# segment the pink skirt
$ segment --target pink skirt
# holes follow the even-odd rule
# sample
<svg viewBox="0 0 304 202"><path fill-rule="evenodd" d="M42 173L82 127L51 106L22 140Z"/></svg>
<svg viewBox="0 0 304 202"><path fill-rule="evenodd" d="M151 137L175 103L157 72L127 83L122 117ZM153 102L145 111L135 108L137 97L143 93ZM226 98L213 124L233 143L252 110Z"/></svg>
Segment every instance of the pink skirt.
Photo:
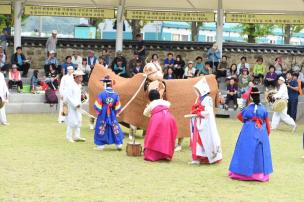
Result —
<svg viewBox="0 0 304 202"><path fill-rule="evenodd" d="M169 160L169 161L173 158L168 155L164 154L163 153L148 149L145 149L144 154L144 160L151 161L167 160Z"/></svg>
<svg viewBox="0 0 304 202"><path fill-rule="evenodd" d="M247 176L236 174L238 173L234 173L230 171L229 171L228 175L231 179L245 181L256 181L265 182L269 181L269 175L266 175L262 173L255 173L251 176Z"/></svg>

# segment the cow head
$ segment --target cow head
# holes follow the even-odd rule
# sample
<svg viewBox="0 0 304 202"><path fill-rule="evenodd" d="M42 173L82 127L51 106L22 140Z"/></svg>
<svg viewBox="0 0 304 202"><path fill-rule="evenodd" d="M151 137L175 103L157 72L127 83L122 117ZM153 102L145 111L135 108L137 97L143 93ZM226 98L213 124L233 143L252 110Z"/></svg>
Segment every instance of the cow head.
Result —
<svg viewBox="0 0 304 202"><path fill-rule="evenodd" d="M163 74L162 69L160 65L156 63L147 63L144 68L143 72L149 77L147 78L153 81L158 80L163 80Z"/></svg>

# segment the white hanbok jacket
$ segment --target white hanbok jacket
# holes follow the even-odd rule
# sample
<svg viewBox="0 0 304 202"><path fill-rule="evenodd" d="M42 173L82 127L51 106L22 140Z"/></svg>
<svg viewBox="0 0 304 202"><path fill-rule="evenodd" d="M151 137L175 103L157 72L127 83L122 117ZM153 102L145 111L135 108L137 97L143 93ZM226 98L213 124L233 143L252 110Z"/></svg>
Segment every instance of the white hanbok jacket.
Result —
<svg viewBox="0 0 304 202"><path fill-rule="evenodd" d="M2 101L7 101L8 99L9 93L4 77L3 73L0 72L0 96L2 99ZM6 118L5 110L5 106L3 106L0 110L0 124L3 123L5 123L7 121Z"/></svg>
<svg viewBox="0 0 304 202"><path fill-rule="evenodd" d="M65 98L68 104L68 114L66 118L66 122L68 126L72 128L76 128L81 126L82 119L82 115L80 110L81 106L81 87L82 86L78 85L74 80L69 87L70 88L66 89L66 96ZM80 108L77 108L77 106L80 106Z"/></svg>
<svg viewBox="0 0 304 202"><path fill-rule="evenodd" d="M73 75L69 75L67 74L63 76L60 83L59 92L61 96L65 97L66 94L66 90L69 88L69 84L70 86L73 81L74 83Z"/></svg>

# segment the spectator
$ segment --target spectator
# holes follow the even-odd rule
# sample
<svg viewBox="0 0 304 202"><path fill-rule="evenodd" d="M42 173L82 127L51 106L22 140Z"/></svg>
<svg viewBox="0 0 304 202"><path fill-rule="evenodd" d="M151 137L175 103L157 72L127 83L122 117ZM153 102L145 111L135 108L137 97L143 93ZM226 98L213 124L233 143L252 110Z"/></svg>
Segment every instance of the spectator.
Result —
<svg viewBox="0 0 304 202"><path fill-rule="evenodd" d="M141 35L140 33L136 35L137 45L137 50L136 50L139 56L139 60L140 58L143 62L145 59L145 49L144 42L142 37L142 33Z"/></svg>
<svg viewBox="0 0 304 202"><path fill-rule="evenodd" d="M89 81L89 76L91 72L91 68L90 67L87 63L87 58L83 58L82 61L81 65L79 65L78 69L82 70L82 73L83 71L85 75L83 77L83 82L86 83Z"/></svg>
<svg viewBox="0 0 304 202"><path fill-rule="evenodd" d="M222 56L222 60L221 61L218 65L216 71L216 77L217 79L222 77L226 77L227 72L226 72L228 68L227 57L228 56Z"/></svg>
<svg viewBox="0 0 304 202"><path fill-rule="evenodd" d="M87 59L88 65L89 65L91 69L93 69L95 64L96 64L97 60L97 57L96 59L95 54L93 50L89 50Z"/></svg>
<svg viewBox="0 0 304 202"><path fill-rule="evenodd" d="M139 73L143 73L143 68L144 68L141 60L139 58L136 62L136 67L135 65L134 69L130 70L132 71L132 76Z"/></svg>
<svg viewBox="0 0 304 202"><path fill-rule="evenodd" d="M176 79L176 77L173 71L173 68L169 67L166 74L164 75L164 79L168 80L175 79Z"/></svg>
<svg viewBox="0 0 304 202"><path fill-rule="evenodd" d="M118 63L118 60L122 61L122 66L126 67L127 65L127 61L125 57L123 56L121 51L119 51L118 50L117 55L112 62L111 67L113 70L115 64L117 67Z"/></svg>
<svg viewBox="0 0 304 202"><path fill-rule="evenodd" d="M159 60L159 58L157 54L152 54L152 57L150 58L152 58L150 62L153 63L160 65Z"/></svg>
<svg viewBox="0 0 304 202"><path fill-rule="evenodd" d="M193 61L188 61L188 65L185 69L184 76L183 78L188 79L186 78L191 78L195 77L196 70L193 66Z"/></svg>
<svg viewBox="0 0 304 202"><path fill-rule="evenodd" d="M72 63L72 58L71 56L67 56L66 59L66 61L63 65L62 63L61 69L61 73L62 75L66 75L67 73L67 67L69 66L73 66L74 70L76 70L76 66ZM57 68L55 67L53 66L53 68Z"/></svg>
<svg viewBox="0 0 304 202"><path fill-rule="evenodd" d="M105 65L104 65L107 69L110 64L110 55L108 51L108 49L103 49L102 52L102 57L103 55Z"/></svg>
<svg viewBox="0 0 304 202"><path fill-rule="evenodd" d="M59 66L59 62L56 57L55 55L55 51L51 50L49 53L48 57L45 61L44 70L46 77L49 73L49 65L54 64L58 70Z"/></svg>
<svg viewBox="0 0 304 202"><path fill-rule="evenodd" d="M227 78L232 78L237 79L238 77L237 69L237 65L236 64L232 64L227 72Z"/></svg>
<svg viewBox="0 0 304 202"><path fill-rule="evenodd" d="M71 62L74 64L76 69L82 64L82 57L80 56L80 52L78 51L73 51L72 58Z"/></svg>
<svg viewBox="0 0 304 202"><path fill-rule="evenodd" d="M27 77L27 74L30 67L30 61L26 59L25 55L22 52L22 47L17 47L16 49L16 53L12 55L11 62L12 64L16 64L18 68L18 71L22 71L23 72L21 76L23 77Z"/></svg>
<svg viewBox="0 0 304 202"><path fill-rule="evenodd" d="M49 51L54 51L56 54L57 39L58 41L57 36L57 32L58 31L54 30L53 29L52 34L47 40L46 45L46 50L47 54L51 52Z"/></svg>
<svg viewBox="0 0 304 202"><path fill-rule="evenodd" d="M120 76L125 77L125 78L128 77L126 69L126 66L123 65L123 60L119 59L117 60L117 64L114 64L113 70L115 73L116 74Z"/></svg>
<svg viewBox="0 0 304 202"><path fill-rule="evenodd" d="M177 54L176 59L174 62L174 73L177 79L182 79L184 75L185 71L184 72L185 64L185 63L181 56L182 55L178 55Z"/></svg>
<svg viewBox="0 0 304 202"><path fill-rule="evenodd" d="M46 79L46 83L48 84L49 88L51 88L53 90L57 90L59 85L59 76L55 65L54 64L50 64L52 65L49 65L49 73ZM76 68L73 65L74 69ZM64 76L66 74L65 72ZM70 55L69 57L71 57Z"/></svg>
<svg viewBox="0 0 304 202"><path fill-rule="evenodd" d="M133 72L133 71L135 68L137 64L137 62L139 59L138 51L137 53L136 50L133 54L133 58L130 60L129 61L127 67L127 72Z"/></svg>
<svg viewBox="0 0 304 202"><path fill-rule="evenodd" d="M238 81L239 81L238 83L240 91L240 93L241 95L247 91L249 87L248 88L249 84L250 80L251 82L251 76L250 78L249 72L247 68L243 68L242 71L241 75L239 77Z"/></svg>
<svg viewBox="0 0 304 202"><path fill-rule="evenodd" d="M207 54L208 58L207 63L208 61L211 66L213 72L214 70L215 72L215 70L219 63L221 58L221 54L218 48L218 46L215 42L212 47L208 50Z"/></svg>
<svg viewBox="0 0 304 202"><path fill-rule="evenodd" d="M202 63L202 59L203 60L201 56L197 56L199 57L196 57L196 61L195 68L197 72L196 73L196 74L204 68L204 64Z"/></svg>
<svg viewBox="0 0 304 202"><path fill-rule="evenodd" d="M263 59L264 58L260 57L256 60L256 64L254 66L253 71L253 75L255 80L258 80L260 85L263 83L263 79L266 71L266 67L264 63L263 65Z"/></svg>
<svg viewBox="0 0 304 202"><path fill-rule="evenodd" d="M6 61L6 56L4 52L4 50L1 46L0 49L0 71L4 73L4 75L5 77L9 69L9 66Z"/></svg>
<svg viewBox="0 0 304 202"><path fill-rule="evenodd" d="M8 32L4 29L3 28L3 32L1 33L3 33L0 37L0 45L3 49L4 54L6 55L7 43Z"/></svg>
<svg viewBox="0 0 304 202"><path fill-rule="evenodd" d="M239 75L241 70L241 69L246 68L247 68L250 73L250 66L247 62L247 58L243 56L242 58L241 56L241 64L240 62L237 66L237 75Z"/></svg>
<svg viewBox="0 0 304 202"><path fill-rule="evenodd" d="M273 87L273 89L276 87L277 83L278 76L275 71L275 67L272 65L269 66L269 71L266 75L265 78L264 83L266 87L266 90L268 90L267 88L271 87L269 86Z"/></svg>
<svg viewBox="0 0 304 202"><path fill-rule="evenodd" d="M167 57L164 61L164 72L166 72L166 71L169 67L174 68L174 62L175 62L173 57L173 53L169 52L167 55Z"/></svg>
<svg viewBox="0 0 304 202"><path fill-rule="evenodd" d="M298 81L298 74L296 73L292 73L292 75L289 71L286 75L287 80L288 96L289 97L288 102L288 109L287 113L295 122L296 120L297 114L298 98L299 94Z"/></svg>
<svg viewBox="0 0 304 202"><path fill-rule="evenodd" d="M34 70L33 74L31 78L31 92L34 93L37 91L46 90L48 86L48 85L40 80L39 80L38 76L39 72L38 70Z"/></svg>
<svg viewBox="0 0 304 202"><path fill-rule="evenodd" d="M285 74L287 70L287 66L284 62L282 57L280 56L281 57L277 57L275 60L275 65L274 63L275 71L276 75L277 73L278 79L280 76L284 76L284 74Z"/></svg>
<svg viewBox="0 0 304 202"><path fill-rule="evenodd" d="M20 71L18 71L18 68L16 64L14 64L12 65L12 69L13 70L9 71L9 75L8 88L11 89L12 89L12 86L15 85L21 89L19 90L18 88L18 92L21 92L23 88L23 83L22 83Z"/></svg>
<svg viewBox="0 0 304 202"><path fill-rule="evenodd" d="M225 105L225 109L228 110L228 105L230 101L233 101L234 109L235 111L237 108L237 98L238 90L238 86L237 86L234 78L229 78L229 84L227 86L227 93Z"/></svg>
<svg viewBox="0 0 304 202"><path fill-rule="evenodd" d="M212 73L212 69L210 63L209 62L205 62L205 64L203 68L197 72L197 76L206 75L208 75Z"/></svg>

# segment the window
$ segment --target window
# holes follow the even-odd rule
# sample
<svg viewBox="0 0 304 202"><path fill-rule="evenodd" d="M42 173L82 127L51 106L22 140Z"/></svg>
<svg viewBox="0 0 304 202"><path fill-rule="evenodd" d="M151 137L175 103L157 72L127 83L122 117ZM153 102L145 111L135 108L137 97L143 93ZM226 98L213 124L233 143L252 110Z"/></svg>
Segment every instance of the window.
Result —
<svg viewBox="0 0 304 202"><path fill-rule="evenodd" d="M206 41L209 42L214 42L215 40L214 41L214 36L206 36Z"/></svg>
<svg viewBox="0 0 304 202"><path fill-rule="evenodd" d="M180 41L180 35L178 34L172 34L172 41Z"/></svg>

